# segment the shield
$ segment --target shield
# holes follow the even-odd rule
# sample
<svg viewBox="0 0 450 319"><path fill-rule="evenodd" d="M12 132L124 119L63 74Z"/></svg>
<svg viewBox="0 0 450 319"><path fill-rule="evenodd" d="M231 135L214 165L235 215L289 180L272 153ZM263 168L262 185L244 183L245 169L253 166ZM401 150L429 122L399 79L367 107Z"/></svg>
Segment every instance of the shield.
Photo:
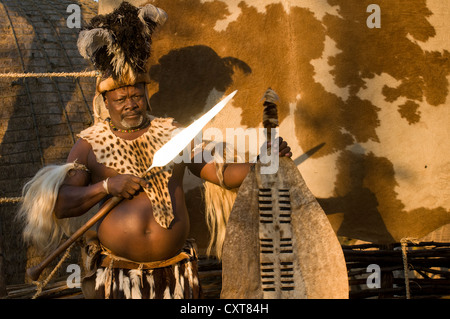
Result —
<svg viewBox="0 0 450 319"><path fill-rule="evenodd" d="M346 265L340 243L324 212L307 186L298 169L290 158L279 158L278 172L271 174L263 174L264 164L258 161L249 173L240 188L228 221L222 256L222 289L221 298L272 299L301 298L348 298L348 281ZM272 115L266 113L264 123L278 123L267 118L277 116L273 110L274 104L266 101L266 110L271 109Z"/></svg>

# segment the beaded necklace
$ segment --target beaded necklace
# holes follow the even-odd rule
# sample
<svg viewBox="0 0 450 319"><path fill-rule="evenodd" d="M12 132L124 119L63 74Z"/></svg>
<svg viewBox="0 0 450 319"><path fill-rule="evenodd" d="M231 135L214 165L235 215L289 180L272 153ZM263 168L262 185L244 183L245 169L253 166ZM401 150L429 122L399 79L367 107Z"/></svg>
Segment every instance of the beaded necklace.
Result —
<svg viewBox="0 0 450 319"><path fill-rule="evenodd" d="M123 133L132 133L143 129L148 126L149 121L148 120L140 127L135 129L131 129L125 130L117 128L112 122L110 118L108 118L107 121L108 121L110 126L112 130L117 131Z"/></svg>

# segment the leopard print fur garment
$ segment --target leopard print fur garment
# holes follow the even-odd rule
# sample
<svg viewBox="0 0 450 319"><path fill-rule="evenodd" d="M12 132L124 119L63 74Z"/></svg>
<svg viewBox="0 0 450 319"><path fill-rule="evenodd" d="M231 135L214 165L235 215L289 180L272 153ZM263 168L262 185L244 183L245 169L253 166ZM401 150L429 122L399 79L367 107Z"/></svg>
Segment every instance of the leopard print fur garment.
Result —
<svg viewBox="0 0 450 319"><path fill-rule="evenodd" d="M172 131L177 128L173 125L173 118L159 118L151 117L152 121L149 130L139 137L133 140L126 140L116 136L111 130L107 120L99 122L85 130L81 132L78 136L88 142L91 146L98 162L106 166L115 170L121 174L131 174L142 177L149 182L149 187L144 188L152 204L155 219L163 228L168 228L174 217L172 205L168 188L168 181L172 175L173 161L163 167L155 167L148 173L142 176L151 165L153 157L156 151L172 138Z"/></svg>

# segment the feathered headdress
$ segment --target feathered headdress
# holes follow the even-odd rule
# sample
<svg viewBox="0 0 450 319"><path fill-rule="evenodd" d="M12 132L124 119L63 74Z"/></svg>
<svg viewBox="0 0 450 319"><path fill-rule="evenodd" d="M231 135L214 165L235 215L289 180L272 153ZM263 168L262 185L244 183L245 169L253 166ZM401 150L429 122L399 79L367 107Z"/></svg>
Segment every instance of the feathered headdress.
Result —
<svg viewBox="0 0 450 319"><path fill-rule="evenodd" d="M149 82L149 60L151 53L152 36L156 27L164 24L167 19L167 14L161 9L149 4L138 8L127 2L123 2L113 12L95 17L91 20L89 25L80 32L77 44L81 55L92 62L95 68L102 74L97 83L97 92L102 93L126 85L133 85L139 82Z"/></svg>

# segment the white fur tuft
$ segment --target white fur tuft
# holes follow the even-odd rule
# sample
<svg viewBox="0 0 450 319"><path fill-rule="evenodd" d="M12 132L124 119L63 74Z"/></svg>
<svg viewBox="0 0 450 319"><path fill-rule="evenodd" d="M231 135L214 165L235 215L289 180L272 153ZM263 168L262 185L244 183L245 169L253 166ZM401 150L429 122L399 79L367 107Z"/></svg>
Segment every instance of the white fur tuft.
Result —
<svg viewBox="0 0 450 319"><path fill-rule="evenodd" d="M238 189L231 189L231 190L224 188L223 173L224 164L226 157L226 152L235 152L229 145L226 145L225 153L215 152L214 155L214 159L216 163L216 173L222 187L209 182L204 181L205 213L206 220L210 233L210 240L207 249L207 255L213 255L221 260L223 244L225 237L227 222L236 198ZM237 159L241 160L243 156L237 155Z"/></svg>
<svg viewBox="0 0 450 319"><path fill-rule="evenodd" d="M37 173L24 187L22 192L23 200L16 217L24 225L23 236L25 242L31 242L38 249L45 252L50 251L56 247L64 234L69 235L71 230L68 219L57 219L53 212L59 190L68 172L76 167L77 163L69 163L62 165L50 165L40 169Z"/></svg>
<svg viewBox="0 0 450 319"><path fill-rule="evenodd" d="M183 299L184 295L183 293L184 289L184 285L181 284L185 281L183 281L180 275L179 269L179 265L177 264L176 263L173 267L174 272L175 282L174 299Z"/></svg>
<svg viewBox="0 0 450 319"><path fill-rule="evenodd" d="M128 276L124 275L123 278L123 291L126 299L130 299L131 298L131 294L130 279Z"/></svg>
<svg viewBox="0 0 450 319"><path fill-rule="evenodd" d="M101 287L105 285L105 283L107 271L106 269L104 270L100 268L99 268L96 273L95 288L95 290L99 290L100 288Z"/></svg>
<svg viewBox="0 0 450 319"><path fill-rule="evenodd" d="M141 290L141 286L142 270L138 269L134 269L129 271L130 278L131 284L131 298L134 299L141 299L142 297Z"/></svg>
<svg viewBox="0 0 450 319"><path fill-rule="evenodd" d="M164 292L164 297L162 298L167 299L172 299L172 296L170 292L170 288L169 285L167 285Z"/></svg>
<svg viewBox="0 0 450 319"><path fill-rule="evenodd" d="M150 287L149 286L150 293L149 299L154 299L155 297L155 284L153 276L153 270L149 270L146 277Z"/></svg>

